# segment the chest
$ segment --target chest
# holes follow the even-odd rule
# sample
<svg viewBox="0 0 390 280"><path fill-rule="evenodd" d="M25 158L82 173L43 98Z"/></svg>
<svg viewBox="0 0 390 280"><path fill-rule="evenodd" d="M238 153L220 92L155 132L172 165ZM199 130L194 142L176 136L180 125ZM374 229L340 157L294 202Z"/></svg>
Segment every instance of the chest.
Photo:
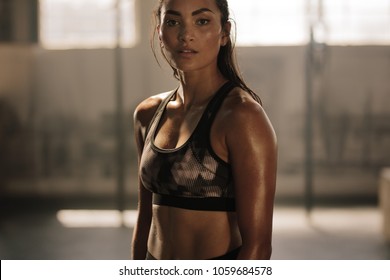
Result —
<svg viewBox="0 0 390 280"><path fill-rule="evenodd" d="M186 111L181 107L170 107L168 106L161 118L157 126L154 136L154 143L158 148L165 149L174 149L180 147L185 144L194 132L198 125L202 117L204 111L203 108L194 109Z"/></svg>

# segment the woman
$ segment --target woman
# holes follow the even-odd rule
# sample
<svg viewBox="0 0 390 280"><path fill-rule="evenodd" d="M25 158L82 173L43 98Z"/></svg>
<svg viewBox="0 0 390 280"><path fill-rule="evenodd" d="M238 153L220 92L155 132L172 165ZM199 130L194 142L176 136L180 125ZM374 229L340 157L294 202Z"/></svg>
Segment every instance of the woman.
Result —
<svg viewBox="0 0 390 280"><path fill-rule="evenodd" d="M233 59L233 49L230 32L228 5L226 0L160 0L156 13L158 37L163 55L173 69L180 86L175 90L148 98L137 107L134 115L136 140L139 151L139 215L133 236L132 259L269 259L271 255L272 222L276 174L277 149L275 133L261 105L260 99L247 87L238 74Z"/></svg>

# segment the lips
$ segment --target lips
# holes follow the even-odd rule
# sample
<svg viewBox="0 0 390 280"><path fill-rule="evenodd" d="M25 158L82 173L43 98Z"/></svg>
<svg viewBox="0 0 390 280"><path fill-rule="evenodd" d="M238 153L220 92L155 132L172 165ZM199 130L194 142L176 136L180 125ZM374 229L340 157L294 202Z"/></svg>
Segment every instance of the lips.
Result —
<svg viewBox="0 0 390 280"><path fill-rule="evenodd" d="M197 52L197 51L190 49L184 49L177 51L181 54L196 54Z"/></svg>

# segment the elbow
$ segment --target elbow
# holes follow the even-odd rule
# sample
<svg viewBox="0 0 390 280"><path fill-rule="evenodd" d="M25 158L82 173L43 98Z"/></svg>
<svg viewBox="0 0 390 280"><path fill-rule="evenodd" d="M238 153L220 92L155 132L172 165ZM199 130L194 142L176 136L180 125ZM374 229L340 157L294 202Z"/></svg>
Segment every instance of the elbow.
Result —
<svg viewBox="0 0 390 280"><path fill-rule="evenodd" d="M269 260L271 259L272 251L272 247L271 243L268 247L267 245L267 248L264 248L263 253L262 259L265 260Z"/></svg>
<svg viewBox="0 0 390 280"><path fill-rule="evenodd" d="M271 259L272 251L272 244L269 242L264 243L254 242L247 243L243 242L241 252L241 257L244 259L265 260L269 260Z"/></svg>
<svg viewBox="0 0 390 280"><path fill-rule="evenodd" d="M265 246L265 247L261 249L258 255L259 258L257 259L265 260L269 260L271 259L272 251L272 247L270 244L269 246Z"/></svg>

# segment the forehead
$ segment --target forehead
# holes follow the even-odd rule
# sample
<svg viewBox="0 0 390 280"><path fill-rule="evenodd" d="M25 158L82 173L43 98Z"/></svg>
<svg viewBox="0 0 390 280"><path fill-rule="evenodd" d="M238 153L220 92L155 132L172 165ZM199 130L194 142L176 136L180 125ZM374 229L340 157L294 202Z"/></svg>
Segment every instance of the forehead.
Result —
<svg viewBox="0 0 390 280"><path fill-rule="evenodd" d="M165 0L162 4L161 9L162 15L167 10L172 10L177 11L183 14L187 13L191 13L194 11L206 8L214 12L214 13L218 13L219 9L216 3L216 0Z"/></svg>

